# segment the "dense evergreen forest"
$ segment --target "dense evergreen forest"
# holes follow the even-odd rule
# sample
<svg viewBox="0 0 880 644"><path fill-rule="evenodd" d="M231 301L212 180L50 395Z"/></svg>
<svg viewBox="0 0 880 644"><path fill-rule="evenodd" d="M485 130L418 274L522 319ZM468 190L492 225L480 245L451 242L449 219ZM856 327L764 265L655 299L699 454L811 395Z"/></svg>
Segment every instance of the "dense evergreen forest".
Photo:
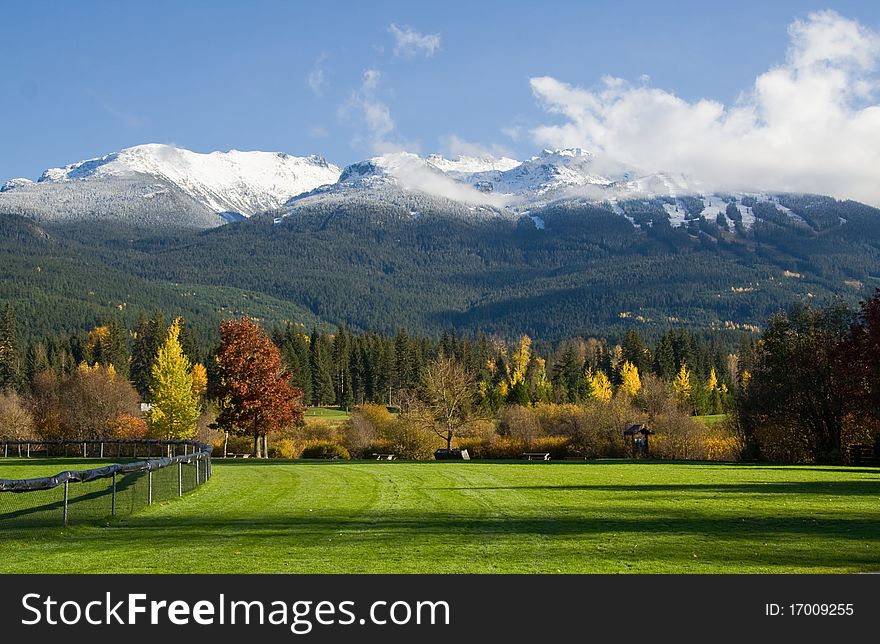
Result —
<svg viewBox="0 0 880 644"><path fill-rule="evenodd" d="M133 328L141 311L163 310L167 316L182 315L208 345L216 339L218 321L248 313L268 327L293 323L303 332L329 331L341 325L353 331L392 335L398 327L435 338L445 331L497 335L511 341L523 334L553 343L571 337L604 337L618 344L631 329L653 343L672 327L711 333L734 345L739 332L758 332L774 312L795 303L823 303L840 296L852 307L880 282L880 216L875 208L826 198L782 196L778 200L796 216L786 215L768 203L749 202L759 220L746 231L734 208L713 222L689 212L686 227L671 227L662 200L626 202L623 210L640 228L602 206L553 205L541 210L542 230L529 218L465 217L426 207L417 213L394 204L359 202L310 207L275 222L272 213L204 232L155 230L95 222L40 225L18 215L0 214L0 301L14 303L22 337L34 340L56 333L85 332L117 316L124 325Z"/></svg>

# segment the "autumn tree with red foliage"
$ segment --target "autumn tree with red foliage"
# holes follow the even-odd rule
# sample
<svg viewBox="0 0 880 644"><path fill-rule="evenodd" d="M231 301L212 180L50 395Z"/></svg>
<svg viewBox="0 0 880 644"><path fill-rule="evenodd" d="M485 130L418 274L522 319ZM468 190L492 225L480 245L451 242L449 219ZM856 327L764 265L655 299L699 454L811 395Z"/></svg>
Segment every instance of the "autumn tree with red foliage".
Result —
<svg viewBox="0 0 880 644"><path fill-rule="evenodd" d="M240 320L228 320L220 323L221 343L216 355L218 383L217 391L220 408L217 424L221 430L254 435L254 454L258 459L267 455L267 434L302 420L304 410L302 399L303 393L289 384L290 374L283 370L279 349L268 337L260 326L251 320L247 315Z"/></svg>

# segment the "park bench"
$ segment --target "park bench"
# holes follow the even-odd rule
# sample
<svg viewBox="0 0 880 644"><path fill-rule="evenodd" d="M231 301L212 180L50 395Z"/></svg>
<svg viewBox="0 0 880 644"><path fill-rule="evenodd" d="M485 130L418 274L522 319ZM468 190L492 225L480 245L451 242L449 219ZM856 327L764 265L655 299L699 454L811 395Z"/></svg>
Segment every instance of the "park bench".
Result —
<svg viewBox="0 0 880 644"><path fill-rule="evenodd" d="M533 460L550 460L550 453L544 452L527 452L522 454L523 458L530 461Z"/></svg>
<svg viewBox="0 0 880 644"><path fill-rule="evenodd" d="M396 459L394 454L374 453L371 455L377 459L375 460L392 460Z"/></svg>

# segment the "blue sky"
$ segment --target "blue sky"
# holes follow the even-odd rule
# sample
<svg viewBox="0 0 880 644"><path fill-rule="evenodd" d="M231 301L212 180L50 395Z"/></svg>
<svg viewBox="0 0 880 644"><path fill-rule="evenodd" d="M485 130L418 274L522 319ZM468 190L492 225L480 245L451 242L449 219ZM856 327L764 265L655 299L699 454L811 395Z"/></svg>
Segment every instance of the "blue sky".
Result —
<svg viewBox="0 0 880 644"><path fill-rule="evenodd" d="M828 7L874 34L880 27L880 2L620 2L442 2L214 2L173 2L7 3L0 24L0 57L4 62L0 116L3 126L0 179L38 176L43 169L146 142L172 143L197 151L236 149L280 150L294 154L319 153L342 165L394 148L449 154L485 150L526 158L548 143L598 143L560 92L567 88L588 97L603 90L603 77L617 77L631 89L654 88L694 106L703 98L730 107L755 86L756 78L791 58L792 24ZM624 144L607 142L609 154L619 150L633 157ZM856 99L876 103L874 94Z"/></svg>

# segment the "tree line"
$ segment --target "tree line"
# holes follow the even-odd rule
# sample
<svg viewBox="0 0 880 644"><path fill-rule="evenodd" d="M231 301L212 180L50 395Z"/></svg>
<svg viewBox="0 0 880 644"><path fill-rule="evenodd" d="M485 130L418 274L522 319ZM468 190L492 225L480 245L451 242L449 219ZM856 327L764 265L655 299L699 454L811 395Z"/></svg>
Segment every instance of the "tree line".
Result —
<svg viewBox="0 0 880 644"><path fill-rule="evenodd" d="M416 428L435 434L446 447L470 439L476 451L500 454L496 437L518 436L516 446L543 436L577 455L622 455L617 426L631 421L664 424L680 441L667 453L683 458L709 454L792 462L845 462L850 445L874 445L880 432L880 290L856 312L840 302L821 309L801 305L773 316L760 337L743 336L736 350L684 330L669 330L651 345L631 329L618 345L597 337L572 338L556 343L537 342L525 334L511 340L480 333L465 335L450 331L436 337L413 335L402 329L393 335L352 332L341 326L331 334L290 324L266 330L248 316L220 323L220 343L206 352L183 319L141 315L136 327L128 330L116 319L83 334L20 344L13 307L4 307L0 328L0 429L6 439L26 436L88 438L149 435L169 438L251 436L255 455L270 455L268 437L307 441L316 437L297 432L306 406L331 406L359 410L341 438L331 440L362 453L378 440L397 445L422 445L410 453L426 453ZM722 433L706 434L685 420L690 416L729 412ZM364 416L364 409L387 409L390 417L374 411Z"/></svg>

